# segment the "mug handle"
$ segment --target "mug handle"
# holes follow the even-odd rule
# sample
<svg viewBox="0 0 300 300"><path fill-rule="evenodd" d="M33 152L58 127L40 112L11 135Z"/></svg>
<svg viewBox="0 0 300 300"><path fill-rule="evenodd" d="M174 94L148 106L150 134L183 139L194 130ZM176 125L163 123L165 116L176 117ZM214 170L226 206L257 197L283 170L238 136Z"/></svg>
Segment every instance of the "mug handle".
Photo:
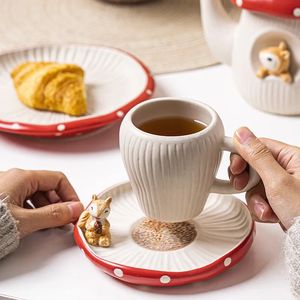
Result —
<svg viewBox="0 0 300 300"><path fill-rule="evenodd" d="M216 178L215 179L212 186L211 187L210 192L212 193L227 194L233 194L245 192L249 190L258 184L260 180L260 178L257 172L250 166L249 167L249 179L248 183L244 189L240 190L236 190L232 185L229 180L223 180ZM237 153L236 149L233 142L233 139L225 136L224 139L222 147L222 151L228 151L233 153Z"/></svg>

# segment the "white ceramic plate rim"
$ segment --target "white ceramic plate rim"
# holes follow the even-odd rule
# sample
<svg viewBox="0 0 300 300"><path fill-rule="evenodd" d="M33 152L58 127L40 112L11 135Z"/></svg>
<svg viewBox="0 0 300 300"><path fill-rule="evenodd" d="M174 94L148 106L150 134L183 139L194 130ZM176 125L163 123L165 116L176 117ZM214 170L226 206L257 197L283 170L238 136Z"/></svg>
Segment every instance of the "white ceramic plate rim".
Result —
<svg viewBox="0 0 300 300"><path fill-rule="evenodd" d="M172 271L168 270L148 269L142 268L128 265L116 262L103 258L95 253L91 246L87 243L85 238L81 230L77 227L78 232L84 244L86 249L95 257L112 265L118 265L127 268L135 269L144 270L152 272L160 272L164 273L166 272L174 274L178 273L179 274L197 271L207 267L207 266L212 265L217 261L221 259L229 256L229 254L233 252L241 246L250 236L254 229L254 222L253 222L249 212L248 213L248 217L247 232L241 240L232 248L225 252L217 259L211 263L201 267L187 270L185 271ZM128 184L128 181L124 181L117 184L111 186L99 193L98 196L101 197L107 193L107 192ZM247 210L246 205L241 201L241 206L243 210ZM233 200L235 201L239 201L241 200Z"/></svg>
<svg viewBox="0 0 300 300"><path fill-rule="evenodd" d="M105 46L74 43L55 43L53 44L45 44L19 48L11 51L5 51L0 53L0 56L15 54L24 51L28 51L48 47L86 47L106 49L121 53L127 55L137 63L142 69L147 79L146 84L142 92L133 99L117 109L105 115L91 116L82 117L78 120L73 120L50 124L32 124L24 122L13 122L5 121L0 119L0 130L6 132L21 134L43 136L60 136L67 132L71 132L75 134L94 129L123 118L127 111L135 105L142 101L149 99L154 90L154 79L149 69L137 58L133 55L120 49Z"/></svg>

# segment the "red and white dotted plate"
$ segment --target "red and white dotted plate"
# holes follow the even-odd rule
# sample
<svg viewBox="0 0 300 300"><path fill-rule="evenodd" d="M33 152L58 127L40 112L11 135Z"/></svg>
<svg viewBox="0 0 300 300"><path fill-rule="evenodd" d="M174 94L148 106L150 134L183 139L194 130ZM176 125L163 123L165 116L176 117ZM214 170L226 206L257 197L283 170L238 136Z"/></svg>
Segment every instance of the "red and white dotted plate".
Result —
<svg viewBox="0 0 300 300"><path fill-rule="evenodd" d="M138 245L133 239L131 234L134 224L144 216L138 205L129 183L127 182L112 187L101 193L100 197L112 196L113 200L109 220L111 224L112 246L108 248L93 247L87 243L80 229L75 225L74 236L78 245L89 259L106 273L123 281L135 284L154 286L173 286L185 284L214 277L238 263L248 251L253 241L254 233L254 225L247 207L238 199L231 195L223 195L211 194L208 199L204 211L192 221L197 231L197 235L193 242L181 249L170 251L157 251L144 248Z"/></svg>
<svg viewBox="0 0 300 300"><path fill-rule="evenodd" d="M140 61L132 55L120 50L112 48L95 46L70 44L71 45L53 45L30 48L0 54L0 131L31 136L45 137L74 136L97 129L122 118L134 105L151 97L154 89L154 81L147 67ZM10 75L14 67L25 61L52 61L77 64L85 70L85 82L87 90L88 115L80 117L74 117L59 113L35 110L27 107L18 100Z"/></svg>

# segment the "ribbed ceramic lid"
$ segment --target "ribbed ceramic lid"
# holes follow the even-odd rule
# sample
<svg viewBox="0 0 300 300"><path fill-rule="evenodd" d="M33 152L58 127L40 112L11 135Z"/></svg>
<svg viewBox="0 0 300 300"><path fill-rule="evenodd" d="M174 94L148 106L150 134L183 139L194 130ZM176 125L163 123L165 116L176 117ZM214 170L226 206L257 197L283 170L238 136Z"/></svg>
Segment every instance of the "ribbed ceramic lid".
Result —
<svg viewBox="0 0 300 300"><path fill-rule="evenodd" d="M230 0L239 7L249 10L277 16L289 18L300 19L300 0Z"/></svg>

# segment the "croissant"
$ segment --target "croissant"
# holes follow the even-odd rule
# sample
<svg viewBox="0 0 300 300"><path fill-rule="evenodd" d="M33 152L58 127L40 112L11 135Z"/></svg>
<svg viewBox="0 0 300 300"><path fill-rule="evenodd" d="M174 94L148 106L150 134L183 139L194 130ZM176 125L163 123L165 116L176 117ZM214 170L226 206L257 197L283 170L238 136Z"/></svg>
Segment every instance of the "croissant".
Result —
<svg viewBox="0 0 300 300"><path fill-rule="evenodd" d="M84 82L84 72L79 66L72 64L62 64L51 62L28 62L18 65L11 73L11 74L18 97L24 104L32 108L60 112L74 116L78 116L86 114L87 110L86 96Z"/></svg>

